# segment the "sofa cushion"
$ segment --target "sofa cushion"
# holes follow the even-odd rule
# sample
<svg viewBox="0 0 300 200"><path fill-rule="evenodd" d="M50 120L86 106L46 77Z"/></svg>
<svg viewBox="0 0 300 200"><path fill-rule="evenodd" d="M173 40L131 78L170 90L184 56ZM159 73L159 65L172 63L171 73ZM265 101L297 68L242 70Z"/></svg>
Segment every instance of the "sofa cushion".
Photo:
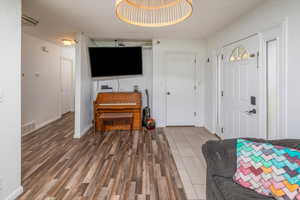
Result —
<svg viewBox="0 0 300 200"><path fill-rule="evenodd" d="M300 199L300 192L299 188L300 178L300 151L295 149L274 145L267 143L258 143L242 139L237 139L237 171L233 179L239 184L246 188L252 189L263 195L275 197L277 199L291 200Z"/></svg>
<svg viewBox="0 0 300 200"><path fill-rule="evenodd" d="M247 189L239 185L232 180L232 178L221 177L219 176L214 176L213 178L216 184L218 189L222 194L223 198L226 200L274 200L274 198L264 196L259 194L252 190Z"/></svg>
<svg viewBox="0 0 300 200"><path fill-rule="evenodd" d="M236 139L228 139L230 140L213 141L209 141L203 145L202 150L207 163L207 173L206 190L207 200L227 200L222 193L222 191L217 187L217 183L213 177L218 176L223 177L227 177L226 184L235 184L233 187L238 187L238 189L236 188L235 191L240 191L237 193L241 193L246 189L236 184L232 181L237 166L236 161ZM300 149L300 140L291 139L283 140L269 140L267 141L262 139L246 138L249 140L262 143L267 142L276 145L284 146L292 148ZM250 195L250 200L259 199L265 200L270 200L273 198L269 198L260 196L260 198L256 198L257 194L251 190ZM233 194L233 200L247 200L248 198L244 195L242 199L238 194ZM223 189L224 192L228 191L230 189ZM245 191L247 196L249 192ZM232 195L225 195L230 197Z"/></svg>

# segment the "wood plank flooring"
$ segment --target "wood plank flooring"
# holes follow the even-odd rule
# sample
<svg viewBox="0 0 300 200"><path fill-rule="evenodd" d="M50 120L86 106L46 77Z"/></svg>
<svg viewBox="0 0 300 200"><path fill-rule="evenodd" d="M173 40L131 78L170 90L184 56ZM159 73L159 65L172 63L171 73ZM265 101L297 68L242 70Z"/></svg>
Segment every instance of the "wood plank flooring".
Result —
<svg viewBox="0 0 300 200"><path fill-rule="evenodd" d="M187 200L181 180L165 135L161 128L152 132L134 132L131 136L127 131L107 133L103 138L95 137L91 132L79 140L73 140L73 134L74 118L73 114L68 114L61 119L33 133L23 137L22 142L22 184L25 190L22 196L17 199L22 200L93 200L97 199L114 200Z"/></svg>

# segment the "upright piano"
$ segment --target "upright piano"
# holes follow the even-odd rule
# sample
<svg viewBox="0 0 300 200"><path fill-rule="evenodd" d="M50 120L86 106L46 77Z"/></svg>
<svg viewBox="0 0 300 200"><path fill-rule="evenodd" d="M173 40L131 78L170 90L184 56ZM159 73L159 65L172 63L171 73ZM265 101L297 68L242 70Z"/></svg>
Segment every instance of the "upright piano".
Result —
<svg viewBox="0 0 300 200"><path fill-rule="evenodd" d="M142 99L141 93L135 92L111 92L107 93L99 93L97 96L96 101L94 101L94 113L95 127L96 131L101 131L100 128L100 124L98 119L102 112L103 113L133 113L134 118L133 121L133 130L140 130L142 127L142 113L141 115L142 107L142 102L141 97ZM105 125L105 130L111 130L128 129L127 125L125 124L107 124L109 125Z"/></svg>

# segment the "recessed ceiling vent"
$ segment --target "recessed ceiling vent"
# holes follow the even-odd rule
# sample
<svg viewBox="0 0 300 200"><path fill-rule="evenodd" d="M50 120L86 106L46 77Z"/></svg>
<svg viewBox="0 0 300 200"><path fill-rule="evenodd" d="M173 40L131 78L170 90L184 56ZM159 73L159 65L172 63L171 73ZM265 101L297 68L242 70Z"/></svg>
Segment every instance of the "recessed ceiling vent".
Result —
<svg viewBox="0 0 300 200"><path fill-rule="evenodd" d="M22 25L29 26L34 26L38 25L39 21L35 19L24 14L22 16Z"/></svg>

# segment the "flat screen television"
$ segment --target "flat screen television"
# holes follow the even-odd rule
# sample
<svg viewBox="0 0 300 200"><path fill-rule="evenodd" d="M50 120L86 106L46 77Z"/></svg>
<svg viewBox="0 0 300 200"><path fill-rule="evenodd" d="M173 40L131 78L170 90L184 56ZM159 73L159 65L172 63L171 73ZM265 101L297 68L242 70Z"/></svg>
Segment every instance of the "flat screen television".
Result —
<svg viewBox="0 0 300 200"><path fill-rule="evenodd" d="M119 76L123 76L142 75L143 73L142 51L142 47L90 47L89 50L91 70L92 78L101 78Z"/></svg>

